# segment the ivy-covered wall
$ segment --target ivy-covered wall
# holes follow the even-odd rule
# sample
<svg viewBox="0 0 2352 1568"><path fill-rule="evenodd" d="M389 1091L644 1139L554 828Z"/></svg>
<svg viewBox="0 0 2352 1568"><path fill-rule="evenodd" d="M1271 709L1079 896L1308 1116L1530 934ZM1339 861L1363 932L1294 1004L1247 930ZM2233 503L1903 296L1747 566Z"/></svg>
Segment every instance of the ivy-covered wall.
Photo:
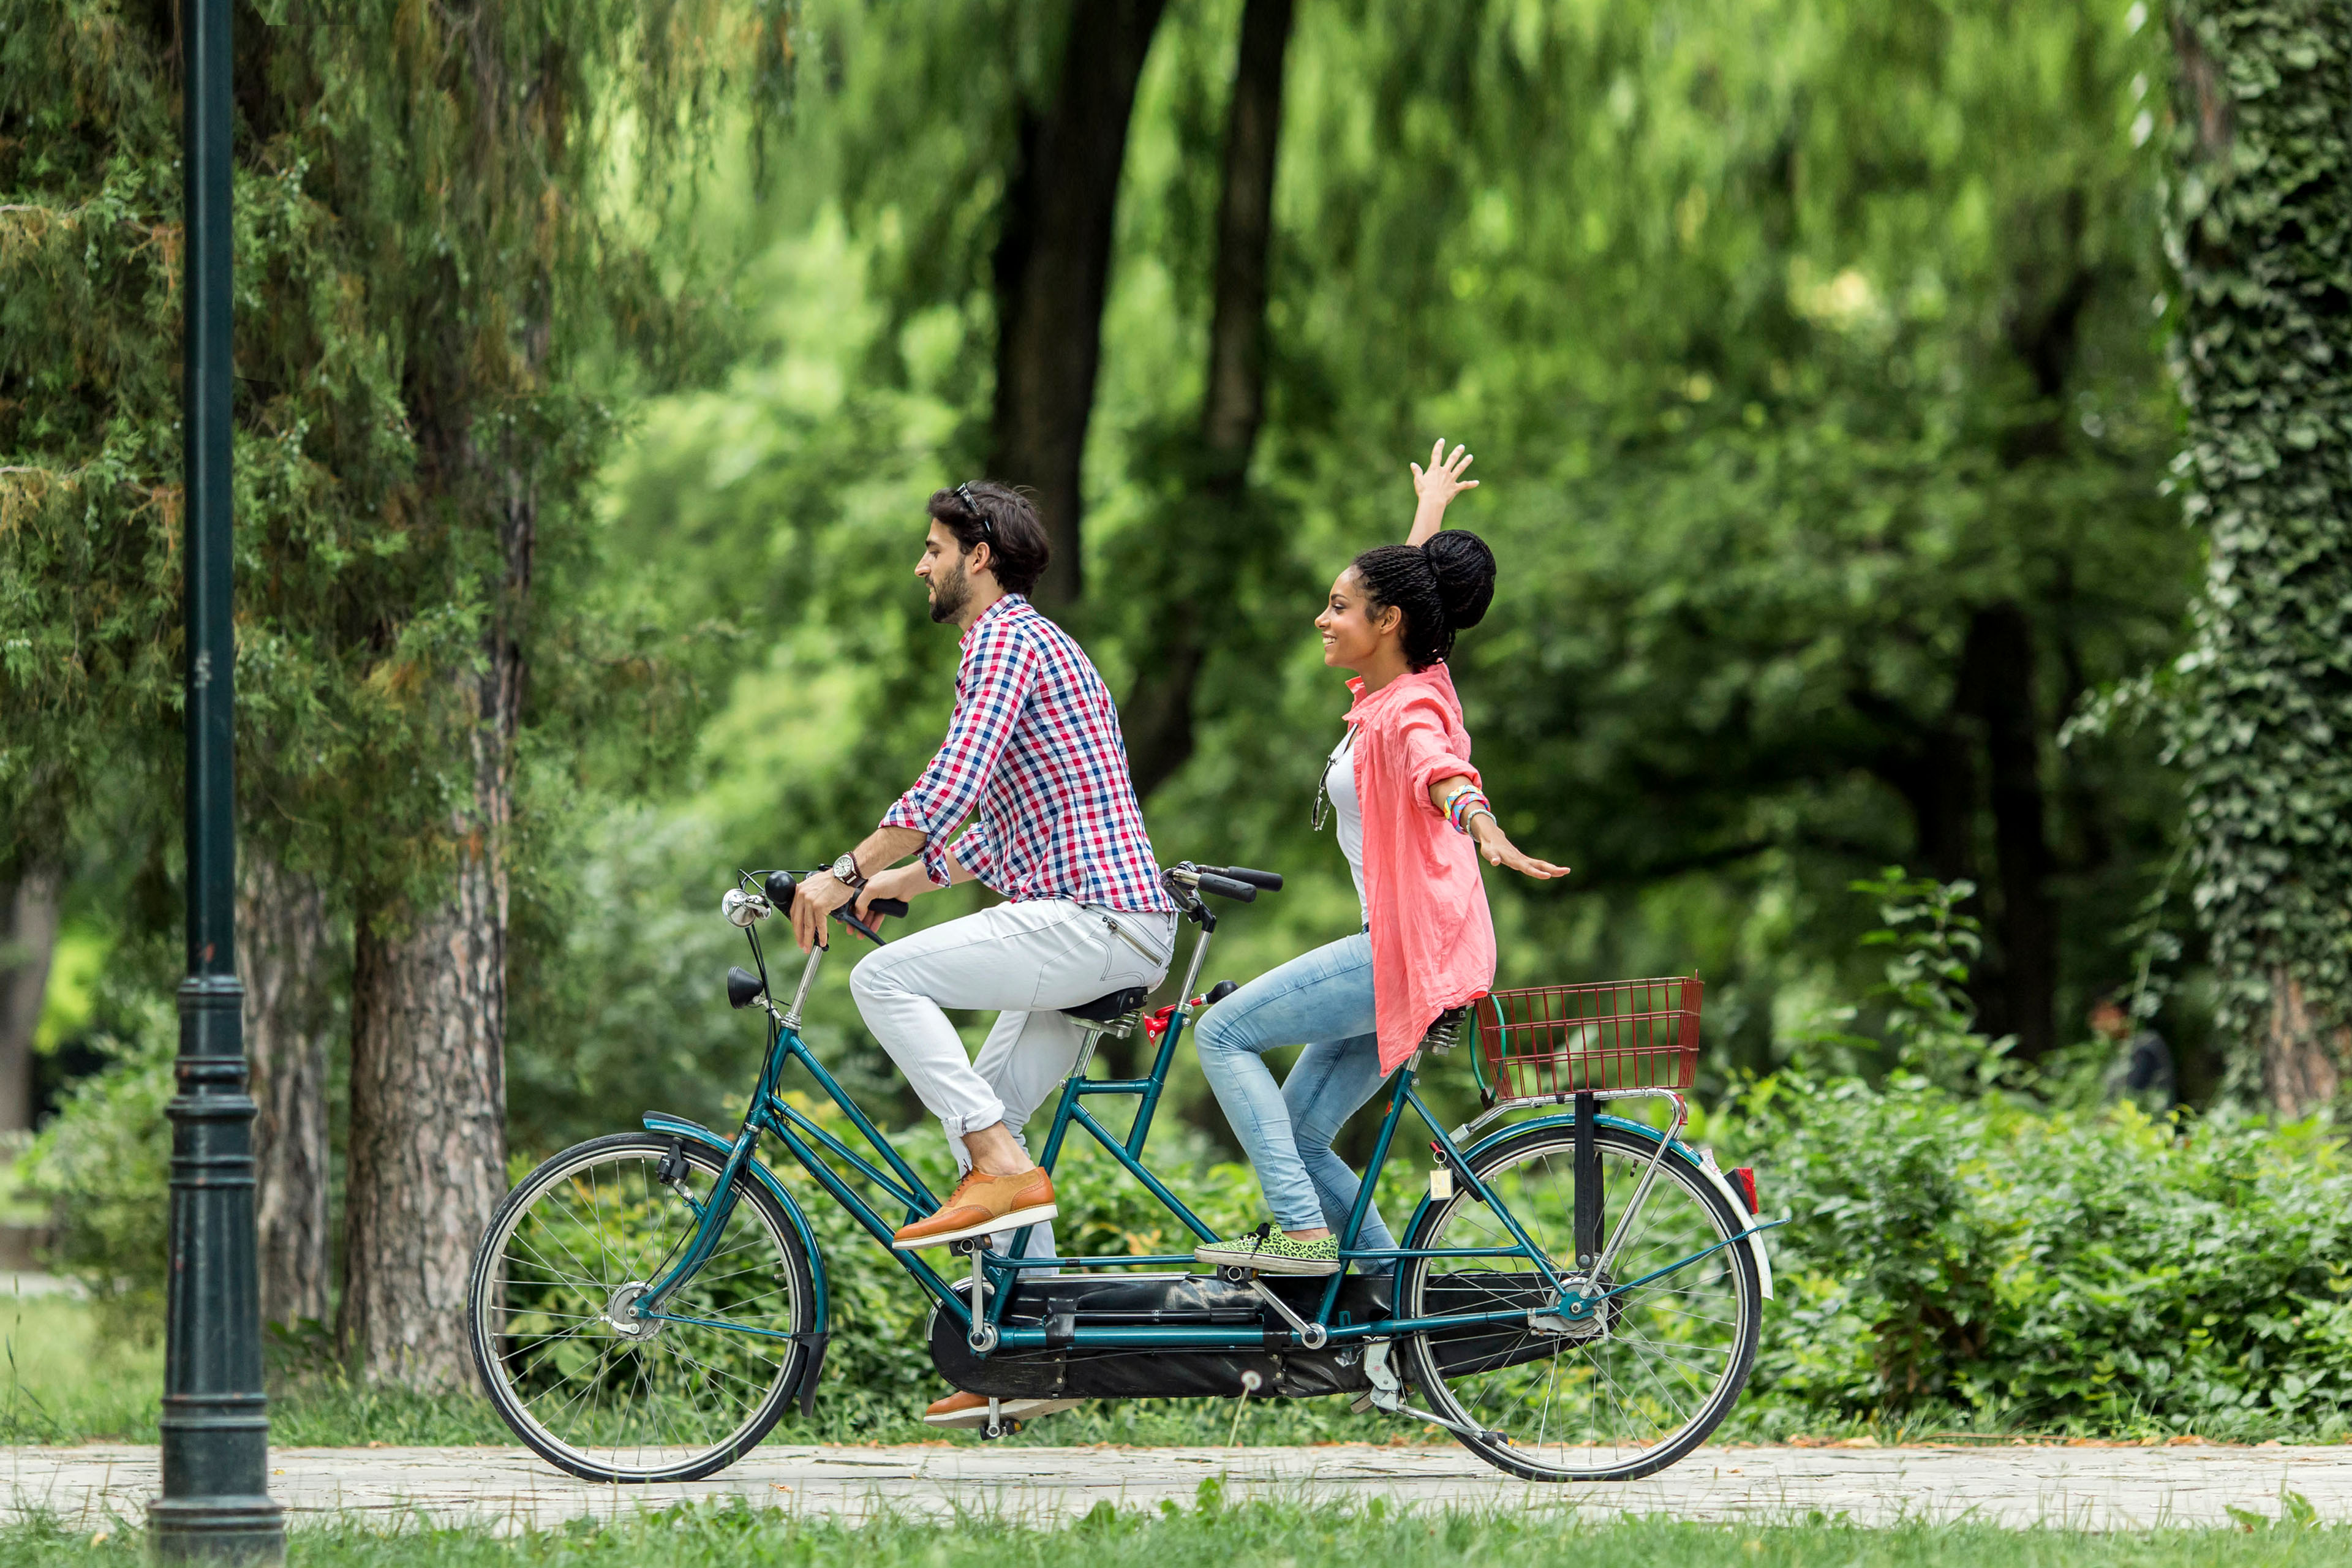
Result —
<svg viewBox="0 0 2352 1568"><path fill-rule="evenodd" d="M2352 0L2175 0L2179 163L2170 197L2168 246L2183 283L2177 363L2189 413L2188 445L2177 466L2189 521L2207 534L2210 557L2174 739L2189 783L2189 826L2199 908L2210 929L2222 986L2221 1025L2238 1041L2237 1082L2284 1112L2299 1113L2334 1100L2345 1081L2352 1020Z"/></svg>

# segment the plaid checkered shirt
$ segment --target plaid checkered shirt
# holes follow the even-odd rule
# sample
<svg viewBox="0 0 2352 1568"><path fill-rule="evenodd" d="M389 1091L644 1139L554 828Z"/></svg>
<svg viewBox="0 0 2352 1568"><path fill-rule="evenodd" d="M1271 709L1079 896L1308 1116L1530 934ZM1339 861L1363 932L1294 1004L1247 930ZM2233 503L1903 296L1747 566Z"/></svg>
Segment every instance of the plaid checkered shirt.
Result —
<svg viewBox="0 0 2352 1568"><path fill-rule="evenodd" d="M953 858L986 884L1013 900L1060 898L1122 910L1172 912L1176 907L1160 882L1157 862L1135 797L1116 709L1097 672L1075 640L1018 595L1007 595L985 611L964 635L954 711L944 743L916 784L885 814L880 826L911 828L926 835L922 864L935 885L949 882L947 834L977 806L977 816L952 846Z"/></svg>

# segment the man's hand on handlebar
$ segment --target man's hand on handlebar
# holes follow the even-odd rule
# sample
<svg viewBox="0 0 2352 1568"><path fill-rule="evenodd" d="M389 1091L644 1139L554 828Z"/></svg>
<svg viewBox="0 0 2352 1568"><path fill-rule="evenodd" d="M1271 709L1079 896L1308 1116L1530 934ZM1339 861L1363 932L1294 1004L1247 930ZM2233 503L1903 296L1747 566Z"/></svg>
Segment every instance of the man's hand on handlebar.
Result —
<svg viewBox="0 0 2352 1568"><path fill-rule="evenodd" d="M834 910L850 903L857 891L834 877L829 871L818 871L799 884L790 912L797 942L803 953L817 945L824 945L824 922Z"/></svg>
<svg viewBox="0 0 2352 1568"><path fill-rule="evenodd" d="M855 914L868 925L877 928L884 916L874 911L872 907L877 900L909 901L914 898L936 889L920 860L875 874L856 898Z"/></svg>

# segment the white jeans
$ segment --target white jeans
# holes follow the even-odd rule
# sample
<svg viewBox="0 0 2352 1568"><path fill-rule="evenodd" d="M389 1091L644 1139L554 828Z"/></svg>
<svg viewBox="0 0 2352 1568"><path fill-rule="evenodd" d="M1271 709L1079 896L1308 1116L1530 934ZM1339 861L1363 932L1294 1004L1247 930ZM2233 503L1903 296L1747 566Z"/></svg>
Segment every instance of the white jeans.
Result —
<svg viewBox="0 0 2352 1568"><path fill-rule="evenodd" d="M852 973L852 992L865 1022L932 1114L940 1118L961 1169L971 1166L962 1134L1003 1122L1025 1150L1024 1124L1066 1079L1080 1048L1083 1025L1059 1012L1123 988L1157 985L1165 975L1175 942L1175 915L1103 910L1061 899L1003 904L894 940L865 956ZM975 1060L971 1058L943 1008L1001 1012ZM1053 1256L1050 1225L1033 1236L1029 1255Z"/></svg>

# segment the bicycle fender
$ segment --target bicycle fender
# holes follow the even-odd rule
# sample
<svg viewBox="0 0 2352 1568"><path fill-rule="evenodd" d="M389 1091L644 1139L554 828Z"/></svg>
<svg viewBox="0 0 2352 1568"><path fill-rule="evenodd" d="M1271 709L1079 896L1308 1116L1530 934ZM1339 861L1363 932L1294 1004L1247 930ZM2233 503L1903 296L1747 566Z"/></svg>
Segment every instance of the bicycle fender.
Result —
<svg viewBox="0 0 2352 1568"><path fill-rule="evenodd" d="M814 1299L814 1327L809 1338L812 1352L803 1364L799 1382L791 1397L797 1397L804 1415L813 1413L816 1384L829 1340L829 1292L824 1258L803 1210L778 1177L755 1155L747 1162L748 1168L782 1206L799 1236L810 1266ZM685 1138L723 1156L732 1153L731 1142L710 1130L687 1119L660 1111L645 1113L641 1121L646 1131Z"/></svg>
<svg viewBox="0 0 2352 1568"><path fill-rule="evenodd" d="M1676 1138L1669 1142L1670 1151L1700 1174L1722 1195L1735 1215L1746 1216L1746 1228L1738 1234L1745 1237L1759 1271L1761 1295L1765 1300L1774 1300L1774 1281L1769 1259L1757 1216L1749 1213L1746 1204L1723 1173L1702 1160L1696 1151ZM1576 1119L1571 1112L1541 1117L1499 1128L1463 1152L1463 1158L1469 1161L1509 1138L1540 1127L1573 1127ZM1656 1128L1604 1112L1596 1117L1596 1125L1614 1127L1655 1141L1663 1136ZM1412 1220L1416 1226L1430 1200L1424 1195Z"/></svg>

